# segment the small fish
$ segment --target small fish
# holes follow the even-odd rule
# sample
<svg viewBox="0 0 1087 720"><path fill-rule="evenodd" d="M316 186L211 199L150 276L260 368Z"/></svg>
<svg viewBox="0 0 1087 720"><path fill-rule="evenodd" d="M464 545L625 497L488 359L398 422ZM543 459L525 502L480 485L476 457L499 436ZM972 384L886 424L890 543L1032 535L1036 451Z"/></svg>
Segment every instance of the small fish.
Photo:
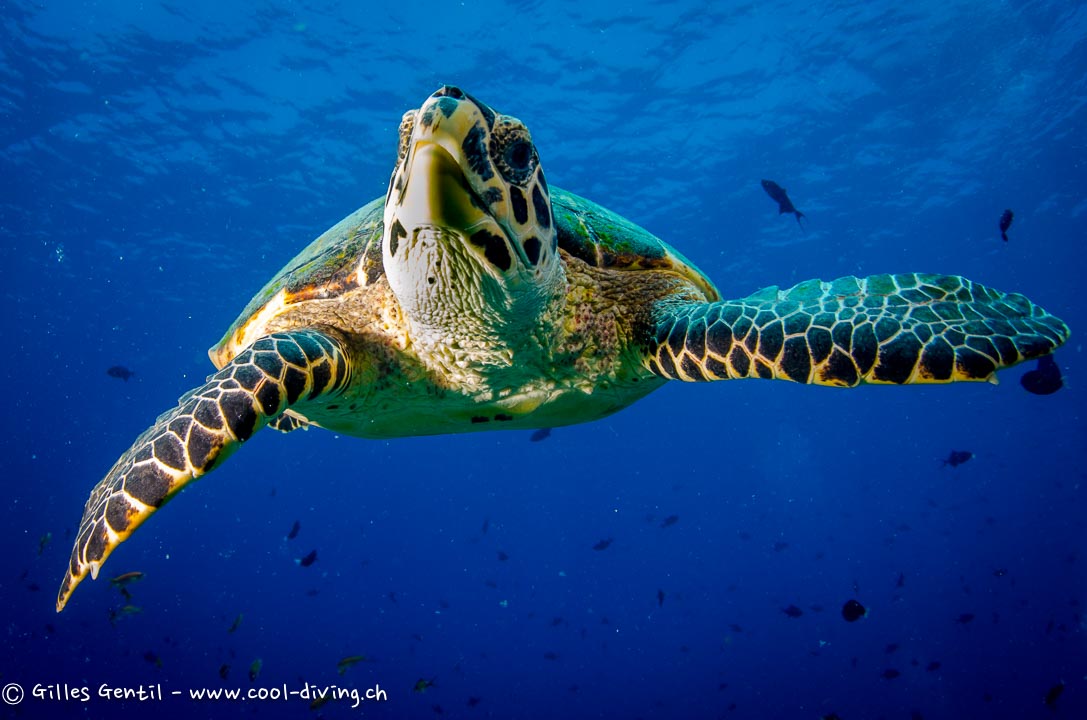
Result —
<svg viewBox="0 0 1087 720"><path fill-rule="evenodd" d="M1048 690L1044 697L1043 701L1046 706L1055 707L1056 702L1063 692L1065 686L1063 682L1059 682Z"/></svg>
<svg viewBox="0 0 1087 720"><path fill-rule="evenodd" d="M107 369L106 374L111 377L123 380L127 382L129 378L135 375L135 373L124 366L116 365Z"/></svg>
<svg viewBox="0 0 1087 720"><path fill-rule="evenodd" d="M142 608L131 604L127 604L118 609L110 609L108 614L111 625L115 625L117 620L135 615L142 612Z"/></svg>
<svg viewBox="0 0 1087 720"><path fill-rule="evenodd" d="M286 537L287 540L291 540L297 537L299 533L300 529L300 521L296 520L293 524L289 532Z"/></svg>
<svg viewBox="0 0 1087 720"><path fill-rule="evenodd" d="M609 538L601 540L593 546L593 550L600 551L606 550L612 543L613 539L609 537Z"/></svg>
<svg viewBox="0 0 1087 720"><path fill-rule="evenodd" d="M791 618L800 618L803 614L803 610L798 607L794 605L790 604L788 607L782 608L782 612L787 616Z"/></svg>
<svg viewBox="0 0 1087 720"><path fill-rule="evenodd" d="M773 543L772 548L775 552L781 552L789 548L789 543L782 541L777 541Z"/></svg>
<svg viewBox="0 0 1087 720"><path fill-rule="evenodd" d="M559 616L553 618L551 622L551 627L556 627L561 625L566 622L563 617Z"/></svg>
<svg viewBox="0 0 1087 720"><path fill-rule="evenodd" d="M1006 209L1002 214L999 221L999 227L1002 239L1005 243L1008 241L1007 231L1012 224L1015 215L1011 209Z"/></svg>
<svg viewBox="0 0 1087 720"><path fill-rule="evenodd" d="M926 672L934 672L938 670L942 666L941 662L937 661L930 661L926 667Z"/></svg>
<svg viewBox="0 0 1087 720"><path fill-rule="evenodd" d="M395 591L390 591L387 593L387 597L394 605L398 605L398 603Z"/></svg>
<svg viewBox="0 0 1087 720"><path fill-rule="evenodd" d="M900 588L904 587L905 583L905 578L904 573L899 573L896 583L896 588Z"/></svg>
<svg viewBox="0 0 1087 720"><path fill-rule="evenodd" d="M506 552L502 551L497 551L497 558L500 562L504 562L508 560L510 556Z"/></svg>
<svg viewBox="0 0 1087 720"><path fill-rule="evenodd" d="M489 517L485 517L482 526L481 530L481 534L486 535L489 529Z"/></svg>
<svg viewBox="0 0 1087 720"><path fill-rule="evenodd" d="M218 671L220 678L224 680L228 679L229 674L230 670L230 665L223 663L220 667Z"/></svg>
<svg viewBox="0 0 1087 720"><path fill-rule="evenodd" d="M844 619L848 622L854 622L868 615L867 610L861 603L854 599L849 599L843 606L841 613Z"/></svg>
<svg viewBox="0 0 1087 720"><path fill-rule="evenodd" d="M232 633L236 632L239 628L243 620L244 615L240 613L236 617L232 622L228 629L228 633Z"/></svg>
<svg viewBox="0 0 1087 720"><path fill-rule="evenodd" d="M975 455L970 451L964 451L952 450L949 454L948 458L943 461L943 466L947 466L956 467L972 459Z"/></svg>
<svg viewBox="0 0 1087 720"><path fill-rule="evenodd" d="M1051 354L1038 358L1036 368L1027 372L1020 378L1020 383L1024 389L1033 394L1040 395L1050 395L1065 387L1060 368Z"/></svg>
<svg viewBox="0 0 1087 720"><path fill-rule="evenodd" d="M418 693L424 693L430 688L436 686L435 682L436 678L427 679L423 678L419 678L413 687L413 692Z"/></svg>
<svg viewBox="0 0 1087 720"><path fill-rule="evenodd" d="M739 633L743 633L743 627L737 624L733 623L729 625L732 632Z"/></svg>
<svg viewBox="0 0 1087 720"><path fill-rule="evenodd" d="M550 437L552 432L552 428L541 428L534 431L529 438L531 442L540 442Z"/></svg>
<svg viewBox="0 0 1087 720"><path fill-rule="evenodd" d="M39 539L38 555L41 556L43 553L47 545L51 542L52 538L51 532L45 532Z"/></svg>
<svg viewBox="0 0 1087 720"><path fill-rule="evenodd" d="M998 568L993 571L993 577L1003 577L1008 574L1006 568Z"/></svg>
<svg viewBox="0 0 1087 720"><path fill-rule="evenodd" d="M132 572L127 572L110 579L110 584L115 587L123 588L132 583L143 579L145 573L138 571L130 571Z"/></svg>
<svg viewBox="0 0 1087 720"><path fill-rule="evenodd" d="M316 549L314 549L304 557L300 559L296 559L296 563L303 567L308 567L312 565L317 559L317 553Z"/></svg>
<svg viewBox="0 0 1087 720"><path fill-rule="evenodd" d="M257 657L251 664L248 671L248 676L251 682L255 682L259 676L263 666L263 660Z"/></svg>
<svg viewBox="0 0 1087 720"><path fill-rule="evenodd" d="M543 654L543 658L551 661L555 661L559 659L559 655L552 651L548 651Z"/></svg>
<svg viewBox="0 0 1087 720"><path fill-rule="evenodd" d="M658 589L657 594L658 603L658 607L662 607L666 594L662 589Z"/></svg>
<svg viewBox="0 0 1087 720"><path fill-rule="evenodd" d="M881 675L884 679L891 680L898 678L901 674L899 670L890 668L883 671Z"/></svg>
<svg viewBox="0 0 1087 720"><path fill-rule="evenodd" d="M779 205L779 215L789 213L795 214L798 224L803 228L801 218L806 216L798 210L797 210L788 196L786 190L773 181L762 179L761 184L766 193Z"/></svg>
<svg viewBox="0 0 1087 720"><path fill-rule="evenodd" d="M976 616L972 613L963 613L956 619L956 623L965 625L971 622Z"/></svg>
<svg viewBox="0 0 1087 720"><path fill-rule="evenodd" d="M367 655L354 655L345 657L337 662L337 673L343 676L349 668L361 662L368 661Z"/></svg>
<svg viewBox="0 0 1087 720"><path fill-rule="evenodd" d="M143 654L143 658L149 663L153 664L158 668L162 668L162 662L155 652L149 650Z"/></svg>
<svg viewBox="0 0 1087 720"><path fill-rule="evenodd" d="M665 528L673 525L677 523L679 519L679 516L675 514L668 516L661 521L660 527Z"/></svg>
<svg viewBox="0 0 1087 720"><path fill-rule="evenodd" d="M888 643L885 648L885 654L892 654L900 648L899 644L895 643Z"/></svg>
<svg viewBox="0 0 1087 720"><path fill-rule="evenodd" d="M473 696L470 696L466 702L467 707L475 707L480 704L481 698Z"/></svg>

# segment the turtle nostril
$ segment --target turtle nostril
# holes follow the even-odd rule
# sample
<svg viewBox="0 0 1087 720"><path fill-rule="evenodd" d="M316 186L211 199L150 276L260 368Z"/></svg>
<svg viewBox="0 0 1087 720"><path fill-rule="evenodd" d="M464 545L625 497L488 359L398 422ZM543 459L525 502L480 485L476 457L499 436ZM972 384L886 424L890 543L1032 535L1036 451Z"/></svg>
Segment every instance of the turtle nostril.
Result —
<svg viewBox="0 0 1087 720"><path fill-rule="evenodd" d="M456 99L464 99L465 96L462 90L455 86L445 85L435 92L432 97L450 97Z"/></svg>

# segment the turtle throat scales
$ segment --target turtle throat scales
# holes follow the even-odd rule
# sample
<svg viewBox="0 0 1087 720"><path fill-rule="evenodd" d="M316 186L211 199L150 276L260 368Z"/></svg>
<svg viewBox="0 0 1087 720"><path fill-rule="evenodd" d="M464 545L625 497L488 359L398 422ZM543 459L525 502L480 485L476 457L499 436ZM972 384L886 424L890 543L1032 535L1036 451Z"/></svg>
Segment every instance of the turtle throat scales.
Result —
<svg viewBox="0 0 1087 720"><path fill-rule="evenodd" d="M385 203L382 257L389 283L400 305L409 330L409 338L422 359L452 373L498 371L547 353L544 329L550 326L564 298L565 280L552 219L549 193L534 145L525 126L514 118L499 114L455 88L444 88L418 110L406 113L401 123L398 159Z"/></svg>

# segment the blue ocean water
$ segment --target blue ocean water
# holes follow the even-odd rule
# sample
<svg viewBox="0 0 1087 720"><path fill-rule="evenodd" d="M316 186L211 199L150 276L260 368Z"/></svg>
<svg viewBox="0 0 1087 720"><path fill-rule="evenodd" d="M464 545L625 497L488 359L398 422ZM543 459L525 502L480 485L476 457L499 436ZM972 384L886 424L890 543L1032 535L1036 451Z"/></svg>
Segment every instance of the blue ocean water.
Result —
<svg viewBox="0 0 1087 720"><path fill-rule="evenodd" d="M1087 323L1082 281L1087 230L1087 4L1069 2L761 3L457 2L346 6L308 2L8 2L0 7L0 255L7 315L0 594L5 613L0 680L10 717L107 717L120 710L159 717L622 718L1075 718L1087 716L1084 362L1080 337ZM400 117L444 83L456 84L530 126L550 182L616 210L678 247L731 297L810 278L912 271L953 273L1027 295L1070 324L1073 338L1056 355L1068 386L1050 397L1027 394L1018 380L1033 364L1001 372L1001 383L839 390L765 381L668 386L617 415L531 442L527 431L366 442L325 431L258 434L215 473L185 491L113 555L97 582L85 582L61 616L53 605L87 493L142 430L212 371L206 352L266 280L322 230L387 189ZM387 692L383 702L280 700L189 700L201 688L296 690L329 687ZM804 232L763 193L760 178L778 180L807 217ZM157 688L163 699L111 701L97 695L101 686ZM127 600L107 578L142 571ZM838 610L855 597L869 616L847 624ZM1006 244L996 226L1005 207L1016 213ZM958 468L941 463L953 449L974 453ZM87 688L88 699L56 699L64 689ZM136 373L126 381L106 374L116 364ZM366 656L339 674L341 658Z"/></svg>

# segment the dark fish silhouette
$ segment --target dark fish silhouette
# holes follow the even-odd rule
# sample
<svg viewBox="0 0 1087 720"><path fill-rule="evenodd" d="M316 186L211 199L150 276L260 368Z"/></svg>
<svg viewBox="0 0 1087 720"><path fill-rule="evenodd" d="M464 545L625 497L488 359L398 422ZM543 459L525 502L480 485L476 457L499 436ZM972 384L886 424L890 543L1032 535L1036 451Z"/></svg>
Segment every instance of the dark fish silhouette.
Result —
<svg viewBox="0 0 1087 720"><path fill-rule="evenodd" d="M233 621L228 629L228 633L232 633L236 632L239 628L243 620L244 616L243 614L239 614Z"/></svg>
<svg viewBox="0 0 1087 720"><path fill-rule="evenodd" d="M481 702L481 698L473 696L470 696L465 704L469 707L476 707Z"/></svg>
<svg viewBox="0 0 1087 720"><path fill-rule="evenodd" d="M896 582L896 587L901 588L905 585L905 578L904 573L899 573L898 578Z"/></svg>
<svg viewBox="0 0 1087 720"><path fill-rule="evenodd" d="M135 373L124 366L116 365L107 369L106 374L114 378L121 379L127 382L129 378L135 375Z"/></svg>
<svg viewBox="0 0 1087 720"><path fill-rule="evenodd" d="M803 213L797 210L788 196L786 190L773 181L764 179L761 182L762 187L771 198L778 203L779 209L779 214L791 213L795 214L798 224L804 229L800 218L805 217Z"/></svg>
<svg viewBox="0 0 1087 720"><path fill-rule="evenodd" d="M436 678L427 679L421 678L416 681L413 687L413 692L421 694L427 691L428 689L436 686L435 682Z"/></svg>
<svg viewBox="0 0 1087 720"><path fill-rule="evenodd" d="M782 608L782 612L787 616L791 618L800 618L803 614L803 610L796 606L792 604L784 608Z"/></svg>
<svg viewBox="0 0 1087 720"><path fill-rule="evenodd" d="M1007 231L1012 224L1014 216L1013 210L1007 209L1002 214L999 221L999 227L1003 241L1006 242L1008 241Z"/></svg>
<svg viewBox="0 0 1087 720"><path fill-rule="evenodd" d="M613 541L612 537L598 541L592 548L597 551L602 551L607 549Z"/></svg>
<svg viewBox="0 0 1087 720"><path fill-rule="evenodd" d="M946 466L956 467L968 461L974 457L974 454L970 451L962 451L952 450L949 454L948 458L943 461L943 465Z"/></svg>
<svg viewBox="0 0 1087 720"><path fill-rule="evenodd" d="M225 680L229 677L230 665L228 664L222 664L219 669L218 673L221 679Z"/></svg>
<svg viewBox="0 0 1087 720"><path fill-rule="evenodd" d="M666 594L662 589L658 589L657 593L658 605L660 607L662 607Z"/></svg>
<svg viewBox="0 0 1087 720"><path fill-rule="evenodd" d="M304 557L296 561L300 566L305 567L309 567L316 561L317 557L317 553L316 549L314 549Z"/></svg>
<svg viewBox="0 0 1087 720"><path fill-rule="evenodd" d="M963 613L956 619L956 623L965 625L971 622L976 616L972 613Z"/></svg>
<svg viewBox="0 0 1087 720"><path fill-rule="evenodd" d="M938 661L931 661L926 667L926 672L933 672L937 670L941 667L941 663Z"/></svg>
<svg viewBox="0 0 1087 720"><path fill-rule="evenodd" d="M885 654L891 654L897 651L900 646L896 643L890 643L885 646Z"/></svg>
<svg viewBox="0 0 1087 720"><path fill-rule="evenodd" d="M293 524L291 529L286 537L286 539L290 540L296 538L300 530L300 521L296 520Z"/></svg>
<svg viewBox="0 0 1087 720"><path fill-rule="evenodd" d="M1033 394L1040 395L1047 395L1055 393L1063 387L1063 380L1060 369L1052 355L1046 355L1038 358L1036 368L1027 372L1021 377L1020 382L1024 389Z"/></svg>
<svg viewBox="0 0 1087 720"><path fill-rule="evenodd" d="M891 680L898 678L901 674L900 670L890 668L883 671L881 675L884 679Z"/></svg>
<svg viewBox="0 0 1087 720"><path fill-rule="evenodd" d="M679 516L673 514L663 519L660 525L660 527L664 528L673 525L678 522Z"/></svg>
<svg viewBox="0 0 1087 720"><path fill-rule="evenodd" d="M543 428L535 430L531 435L529 440L532 442L540 442L550 437L552 430L551 428Z"/></svg>
<svg viewBox="0 0 1087 720"><path fill-rule="evenodd" d="M1047 692L1044 698L1044 705L1051 707L1055 707L1056 702L1063 692L1064 688L1064 682L1059 682L1059 683L1051 687Z"/></svg>
<svg viewBox="0 0 1087 720"><path fill-rule="evenodd" d="M497 558L500 562L504 562L508 560L510 556L506 552L502 551L497 551Z"/></svg>
<svg viewBox="0 0 1087 720"><path fill-rule="evenodd" d="M841 612L844 619L848 622L853 622L867 615L867 610L861 603L854 599L850 599L844 604Z"/></svg>
<svg viewBox="0 0 1087 720"><path fill-rule="evenodd" d="M483 522L481 530L481 534L486 535L488 531L489 527L489 517L486 517Z"/></svg>

